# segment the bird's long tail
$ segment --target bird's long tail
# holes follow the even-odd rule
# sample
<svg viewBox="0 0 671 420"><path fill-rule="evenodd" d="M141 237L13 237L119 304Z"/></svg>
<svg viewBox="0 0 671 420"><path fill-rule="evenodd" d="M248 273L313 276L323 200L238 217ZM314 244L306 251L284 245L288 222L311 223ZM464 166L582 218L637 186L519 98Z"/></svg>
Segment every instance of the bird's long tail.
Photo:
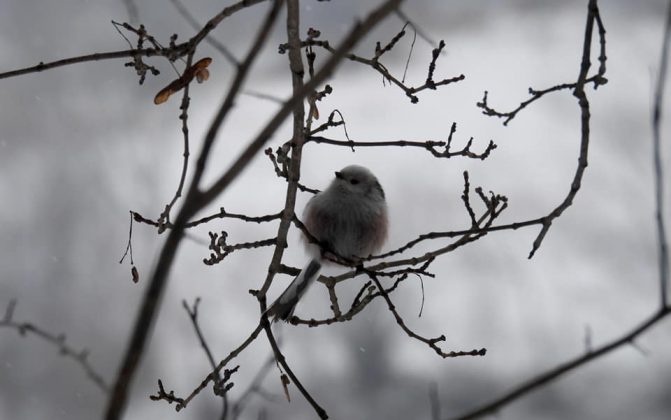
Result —
<svg viewBox="0 0 671 420"><path fill-rule="evenodd" d="M273 322L280 319L286 321L291 317L299 300L318 276L322 264L317 259L312 259L284 291L267 310L266 313L269 316L274 316Z"/></svg>

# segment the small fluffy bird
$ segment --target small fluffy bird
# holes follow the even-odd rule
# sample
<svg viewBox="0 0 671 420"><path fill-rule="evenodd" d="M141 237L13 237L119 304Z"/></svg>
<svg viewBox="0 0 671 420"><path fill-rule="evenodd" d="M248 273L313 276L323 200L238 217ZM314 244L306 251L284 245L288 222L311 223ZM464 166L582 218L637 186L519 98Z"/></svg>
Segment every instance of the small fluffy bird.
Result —
<svg viewBox="0 0 671 420"><path fill-rule="evenodd" d="M303 221L308 231L320 244L311 243L309 239L304 237L307 249L312 258L287 288L267 310L267 316L274 316L274 321L281 319L287 321L293 314L297 303L318 276L323 263L332 260L344 260L351 263L367 257L378 251L386 240L388 228L388 217L384 191L377 179L370 170L362 166L350 165L335 173L335 178L325 190L312 197L306 206L303 215Z"/></svg>

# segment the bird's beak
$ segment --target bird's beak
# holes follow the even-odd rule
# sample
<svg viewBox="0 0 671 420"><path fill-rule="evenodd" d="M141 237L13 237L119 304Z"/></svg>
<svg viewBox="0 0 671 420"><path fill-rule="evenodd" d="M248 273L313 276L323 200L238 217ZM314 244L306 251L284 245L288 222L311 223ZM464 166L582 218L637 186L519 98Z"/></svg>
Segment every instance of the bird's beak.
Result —
<svg viewBox="0 0 671 420"><path fill-rule="evenodd" d="M342 174L340 173L342 172L336 171L335 174L336 178L341 179L343 178Z"/></svg>

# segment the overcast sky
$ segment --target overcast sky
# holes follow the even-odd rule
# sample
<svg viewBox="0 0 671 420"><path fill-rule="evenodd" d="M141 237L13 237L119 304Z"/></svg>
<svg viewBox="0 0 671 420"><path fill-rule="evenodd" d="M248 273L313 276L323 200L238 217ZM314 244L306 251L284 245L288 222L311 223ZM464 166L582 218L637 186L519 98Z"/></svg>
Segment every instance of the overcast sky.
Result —
<svg viewBox="0 0 671 420"><path fill-rule="evenodd" d="M351 323L321 328L278 326L288 363L333 419L430 419L429 388L435 382L444 416L454 416L498 396L528 378L584 352L586 330L595 346L621 335L653 312L659 301L653 191L650 112L662 38L665 1L601 1L602 17L607 30L608 84L588 94L593 105L589 165L576 201L553 225L535 258L527 260L538 227L495 233L441 258L431 267L436 278L408 278L394 296L399 311L413 329L424 336L446 335L445 350L488 349L486 357L443 360L426 346L405 336L381 301L372 304ZM155 219L175 192L181 166L182 144L178 96L157 107L152 97L176 76L165 59L146 60L162 71L142 84L124 59L79 64L0 81L0 311L17 298L15 320L32 322L53 333L65 333L71 347L90 350L90 362L109 383L114 380L146 282L164 239L148 226L133 225L133 251L141 282L132 284L129 263L118 264L128 239L129 209ZM367 67L345 62L331 82L335 92L321 103L322 121L334 108L342 111L352 140L444 140L456 121L455 148L473 137L473 150L483 150L491 138L499 146L487 160L435 159L425 151L396 148L356 150L311 144L304 149L303 184L324 189L336 170L354 162L371 168L385 187L392 227L386 250L393 250L422 233L468 228L468 216L461 203L462 172L468 169L472 185L507 196L510 202L501 224L547 215L567 194L577 161L580 133L578 105L570 91L556 92L529 106L506 127L474 106L488 90L490 105L508 111L527 98L527 91L575 81L579 68L587 1L462 1L407 1L403 10L432 40L446 40L446 53L439 58L435 79L466 75L464 82L421 93L417 105ZM218 360L247 337L258 321L258 304L247 292L263 283L271 250L239 251L215 267L206 266L208 231L228 231L231 244L273 237L277 224L260 225L220 220L193 232L180 249L152 338L133 388L126 419L215 418L221 402L205 391L181 414L165 403L149 401L159 378L179 395L188 394L208 372L208 364L180 302L201 296L201 326ZM667 319L641 339L501 410L500 419L663 419L671 410L671 328ZM0 72L79 55L129 48L109 21L130 21L128 1L65 1L3 0L0 6ZM88 419L100 417L107 399L76 364L38 338L0 328L0 419ZM285 186L262 154L204 215L224 206L231 212L262 216L282 209ZM205 183L223 171L278 107L274 102L248 95L238 98L234 112L221 131ZM234 70L216 50L203 43L196 57L212 56L209 81L191 88L190 129L195 153L227 89ZM302 28L315 27L333 44L378 1L301 1ZM286 99L291 86L285 55L277 55L277 45L286 41L280 21L244 89ZM292 386L290 404L283 399L279 371L273 367L263 385L276 399L253 396L241 418L256 419L264 409L270 419L313 419L315 414ZM172 4L136 0L137 20L165 45L173 32L185 41L195 32ZM226 20L212 34L241 58L267 5L262 4ZM231 398L236 401L271 352L261 338L239 357ZM424 82L433 46L418 37L406 79L417 85ZM404 22L392 15L356 50L366 56L400 30ZM329 303L324 287L315 286L296 312L303 318L327 316ZM383 63L395 74L402 74L412 39L410 31ZM222 1L189 1L189 10L203 23L222 8ZM292 231L284 263L300 267L305 259L297 233ZM348 302L363 282L359 277L338 287L342 302ZM289 138L290 124L285 124L268 145L276 147ZM279 275L269 294L278 295L291 278ZM443 243L438 241L407 254L414 257ZM311 195L302 192L296 208L301 209ZM344 132L335 128L327 136L343 140ZM662 128L666 145L671 131L667 120ZM667 174L671 169L668 146L665 151Z"/></svg>

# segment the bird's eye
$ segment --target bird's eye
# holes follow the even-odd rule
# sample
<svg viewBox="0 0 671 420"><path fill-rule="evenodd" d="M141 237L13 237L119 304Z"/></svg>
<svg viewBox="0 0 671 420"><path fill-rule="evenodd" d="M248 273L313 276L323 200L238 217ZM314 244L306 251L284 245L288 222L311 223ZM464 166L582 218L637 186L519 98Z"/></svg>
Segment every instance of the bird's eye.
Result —
<svg viewBox="0 0 671 420"><path fill-rule="evenodd" d="M356 185L359 184L359 180L357 179L351 179L350 182L352 185Z"/></svg>

